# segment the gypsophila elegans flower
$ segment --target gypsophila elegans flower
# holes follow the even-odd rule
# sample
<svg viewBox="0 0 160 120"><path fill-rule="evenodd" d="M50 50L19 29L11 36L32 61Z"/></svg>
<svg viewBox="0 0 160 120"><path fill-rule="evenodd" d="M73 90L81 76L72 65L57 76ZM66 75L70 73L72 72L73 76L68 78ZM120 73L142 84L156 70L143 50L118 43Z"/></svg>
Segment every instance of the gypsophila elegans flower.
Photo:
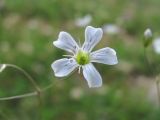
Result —
<svg viewBox="0 0 160 120"><path fill-rule="evenodd" d="M102 80L101 76L92 63L94 62L106 64L110 65L114 65L118 63L118 62L115 50L111 48L107 47L93 52L91 52L94 47L99 43L102 37L103 33L102 29L100 28L96 28L89 26L85 28L85 40L83 45L81 46L78 45L69 33L65 32L60 32L59 35L58 40L54 41L53 43L56 47L64 50L71 53L73 55L69 55L69 58L65 58L57 60L54 62L53 62L51 66L54 72L56 77L64 77L68 75L72 72L77 68L79 68L79 74L81 69L82 69L84 78L85 78L90 88L91 87L100 87L102 84Z"/></svg>
<svg viewBox="0 0 160 120"><path fill-rule="evenodd" d="M153 47L154 51L158 54L160 54L160 37L158 37L154 39L153 42Z"/></svg>

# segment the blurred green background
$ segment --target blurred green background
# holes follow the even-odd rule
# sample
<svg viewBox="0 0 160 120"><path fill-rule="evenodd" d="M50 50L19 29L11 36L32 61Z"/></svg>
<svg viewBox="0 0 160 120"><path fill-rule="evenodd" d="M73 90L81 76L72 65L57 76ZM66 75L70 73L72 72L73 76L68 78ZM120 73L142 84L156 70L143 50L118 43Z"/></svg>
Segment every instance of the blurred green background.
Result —
<svg viewBox="0 0 160 120"><path fill-rule="evenodd" d="M38 85L42 88L52 83L53 81L53 87L44 93L42 97L42 103L40 106L37 97L32 97L15 100L5 101L0 101L0 120L160 120L160 110L158 107L156 86L154 81L154 77L153 73L156 67L158 68L160 57L154 53L151 46L149 48L147 53L154 69L151 70L147 65L144 58L142 41L144 30L149 27L154 31L154 35L156 36L160 35L160 17L159 13L160 9L160 0L85 0L0 0L0 63L10 63L20 66L28 72L36 81ZM88 14L92 15L92 20L89 25L96 27L101 27L105 24L115 24L121 28L121 32L115 35L104 34L102 41L96 46L95 50L107 46L114 48L117 52L119 64L112 66L99 64L95 64L103 79L103 85L101 88L89 89L84 77L76 72L64 80L59 80L53 76L54 74L51 68L51 63L56 60L61 58L66 52L56 48L52 45L53 41L57 39L60 31L68 31L77 41L80 40L83 44L85 27L78 27L74 24L76 19L84 16ZM34 89L25 76L15 69L9 68L0 74L0 96L3 97L21 94L33 91Z"/></svg>

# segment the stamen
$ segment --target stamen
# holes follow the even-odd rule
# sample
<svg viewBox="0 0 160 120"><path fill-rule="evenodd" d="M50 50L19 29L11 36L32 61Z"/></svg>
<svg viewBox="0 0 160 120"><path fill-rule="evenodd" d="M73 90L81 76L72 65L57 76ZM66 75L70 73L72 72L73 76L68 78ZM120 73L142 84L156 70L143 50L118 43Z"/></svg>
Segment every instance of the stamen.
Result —
<svg viewBox="0 0 160 120"><path fill-rule="evenodd" d="M78 71L79 75L80 74L81 68L81 66L79 66Z"/></svg>
<svg viewBox="0 0 160 120"><path fill-rule="evenodd" d="M61 56L73 58L73 56L71 55L63 55Z"/></svg>
<svg viewBox="0 0 160 120"><path fill-rule="evenodd" d="M81 43L79 38L78 42L79 40L79 46L81 49Z"/></svg>

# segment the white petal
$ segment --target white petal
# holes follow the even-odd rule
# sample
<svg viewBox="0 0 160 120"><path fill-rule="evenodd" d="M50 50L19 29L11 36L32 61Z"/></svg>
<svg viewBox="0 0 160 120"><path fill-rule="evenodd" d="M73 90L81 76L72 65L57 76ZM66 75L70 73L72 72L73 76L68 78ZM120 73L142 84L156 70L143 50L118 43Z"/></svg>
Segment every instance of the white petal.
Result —
<svg viewBox="0 0 160 120"><path fill-rule="evenodd" d="M57 47L61 49L65 50L74 54L76 53L79 48L79 47L75 41L69 33L65 32L60 32L58 39L59 40L54 41L53 44Z"/></svg>
<svg viewBox="0 0 160 120"><path fill-rule="evenodd" d="M84 27L88 25L92 20L92 16L88 14L89 15L87 15L82 18L80 18L76 19L75 24L76 26L80 27Z"/></svg>
<svg viewBox="0 0 160 120"><path fill-rule="evenodd" d="M89 26L87 28L86 26L85 35L85 41L82 47L83 49L84 50L90 52L101 39L103 34L103 32L101 28L96 28Z"/></svg>
<svg viewBox="0 0 160 120"><path fill-rule="evenodd" d="M107 47L102 49L101 49L91 53L91 62L95 62L100 63L111 65L117 64L118 62L115 50L111 48Z"/></svg>
<svg viewBox="0 0 160 120"><path fill-rule="evenodd" d="M83 74L88 83L89 87L98 87L102 86L102 79L99 73L94 66L90 63L91 64L88 64L82 67L83 69Z"/></svg>
<svg viewBox="0 0 160 120"><path fill-rule="evenodd" d="M76 59L70 58L71 59L65 58L57 60L54 62L53 62L51 66L54 72L56 77L63 77L68 75L78 66L75 60Z"/></svg>
<svg viewBox="0 0 160 120"><path fill-rule="evenodd" d="M115 35L119 33L120 32L120 28L115 24L107 24L103 26L103 30L105 34L106 33L110 35Z"/></svg>
<svg viewBox="0 0 160 120"><path fill-rule="evenodd" d="M160 37L156 38L155 38L153 42L153 47L154 51L158 54L160 54Z"/></svg>

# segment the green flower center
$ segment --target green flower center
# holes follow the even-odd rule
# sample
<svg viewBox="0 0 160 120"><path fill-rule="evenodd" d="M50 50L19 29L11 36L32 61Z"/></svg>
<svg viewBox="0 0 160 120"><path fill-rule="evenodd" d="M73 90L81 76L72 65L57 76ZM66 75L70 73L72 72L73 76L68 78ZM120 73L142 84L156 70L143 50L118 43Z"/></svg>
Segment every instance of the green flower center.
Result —
<svg viewBox="0 0 160 120"><path fill-rule="evenodd" d="M90 59L89 54L86 52L81 50L77 53L76 58L76 60L79 65L84 65L89 63Z"/></svg>

